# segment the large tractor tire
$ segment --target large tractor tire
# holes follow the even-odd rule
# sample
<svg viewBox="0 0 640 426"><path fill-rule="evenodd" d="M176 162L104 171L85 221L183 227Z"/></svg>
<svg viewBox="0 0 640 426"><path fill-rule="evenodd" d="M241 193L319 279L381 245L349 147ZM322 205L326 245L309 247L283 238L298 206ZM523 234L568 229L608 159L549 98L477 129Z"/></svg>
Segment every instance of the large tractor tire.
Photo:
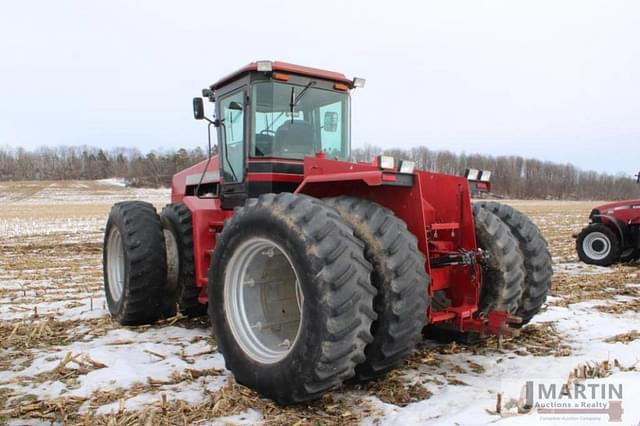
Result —
<svg viewBox="0 0 640 426"><path fill-rule="evenodd" d="M370 201L352 197L343 196L324 200L329 204L337 208L343 218L353 226L356 237L365 242L365 258L373 265L372 282L378 293L374 300L374 309L377 315L371 329L374 340L365 347L366 361L356 367L356 378L361 381L381 376L399 365L413 350L421 335L426 319L427 308L429 304L428 289L430 278L425 270L425 258L418 249L416 237L408 231L405 223L390 210Z"/></svg>
<svg viewBox="0 0 640 426"><path fill-rule="evenodd" d="M108 307L112 317L122 325L137 325L153 323L163 315L163 303L166 287L166 260L164 239L159 217L151 204L139 201L116 203L112 208L106 225L103 252L104 285Z"/></svg>
<svg viewBox="0 0 640 426"><path fill-rule="evenodd" d="M500 220L495 214L479 205L473 205L476 233L477 245L488 254L488 259L482 270L482 284L479 303L479 312L485 315L494 310L505 311L516 315L524 291L526 275L523 256L516 238L505 223Z"/></svg>
<svg viewBox="0 0 640 426"><path fill-rule="evenodd" d="M523 293L516 314L524 321L518 325L520 327L527 323L538 313L546 299L548 293L551 287L553 270L551 256L549 252L547 243L537 226L524 214L510 206L495 202L483 202L479 204L490 211L506 224L513 235L518 241L519 248L524 258L524 265L526 273Z"/></svg>
<svg viewBox="0 0 640 426"><path fill-rule="evenodd" d="M194 258L192 218L190 210L183 203L165 205L160 215L167 252L167 284L169 291L165 300L165 304L172 304L175 311L176 302L182 314L192 318L207 314L206 305L199 303L198 298L201 289L196 286Z"/></svg>
<svg viewBox="0 0 640 426"><path fill-rule="evenodd" d="M595 223L586 227L581 231L576 240L576 249L579 257L582 262L589 264L601 266L609 266L618 261L619 261L621 249L618 236L609 228L605 225L600 223Z"/></svg>
<svg viewBox="0 0 640 426"><path fill-rule="evenodd" d="M371 326L376 317L372 306L376 292L370 281L372 267L364 258L364 245L335 209L312 197L287 193L263 195L247 201L243 207L236 209L218 236L209 271L209 312L219 350L224 356L226 365L238 382L281 404L295 403L316 398L354 376L356 366L365 360L365 346L372 341Z"/></svg>

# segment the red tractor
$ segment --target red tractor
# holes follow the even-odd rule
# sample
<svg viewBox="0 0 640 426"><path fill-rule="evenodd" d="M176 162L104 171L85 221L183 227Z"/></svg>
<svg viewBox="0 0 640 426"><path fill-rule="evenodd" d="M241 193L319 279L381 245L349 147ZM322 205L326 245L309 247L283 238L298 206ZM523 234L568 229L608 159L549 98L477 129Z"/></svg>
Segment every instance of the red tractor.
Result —
<svg viewBox="0 0 640 426"><path fill-rule="evenodd" d="M350 379L363 380L379 377L401 364L420 339L425 325L454 333L505 334L527 322L540 310L551 284L551 258L539 230L527 217L510 207L493 202L471 205L470 180L475 188L489 188L489 176L476 170L469 178L417 171L412 162L381 155L372 163L355 163L350 160L350 91L365 84L363 79L347 79L343 74L279 62L256 61L214 83L193 101L195 119L206 120L216 131L220 153L173 176L171 203L158 215L152 205L137 201L116 203L112 208L104 234L104 284L111 315L123 325L145 324L177 313L195 317L208 311L218 347L236 380L283 404L312 399ZM209 119L205 114L203 98L215 104L215 116Z"/></svg>
<svg viewBox="0 0 640 426"><path fill-rule="evenodd" d="M592 210L589 217L589 225L582 230L576 237L576 249L580 260L588 264L603 266L609 266L617 262L630 262L640 259L640 199L605 204L597 207ZM637 178L640 182L640 172Z"/></svg>

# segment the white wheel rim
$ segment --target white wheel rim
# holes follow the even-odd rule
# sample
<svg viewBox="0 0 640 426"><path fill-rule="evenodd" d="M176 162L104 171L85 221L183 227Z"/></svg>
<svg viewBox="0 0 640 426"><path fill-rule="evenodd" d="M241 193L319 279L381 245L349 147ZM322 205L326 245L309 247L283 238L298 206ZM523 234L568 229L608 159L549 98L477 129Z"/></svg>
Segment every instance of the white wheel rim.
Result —
<svg viewBox="0 0 640 426"><path fill-rule="evenodd" d="M107 260L108 282L109 291L112 299L114 302L118 302L122 296L124 286L125 270L124 249L121 235L117 227L114 226L110 232L107 247Z"/></svg>
<svg viewBox="0 0 640 426"><path fill-rule="evenodd" d="M224 306L227 318L232 334L244 353L258 362L267 364L277 362L286 357L293 348L299 337L304 300L297 273L289 256L279 245L268 239L253 237L241 244L235 251L227 266L224 284Z"/></svg>
<svg viewBox="0 0 640 426"><path fill-rule="evenodd" d="M584 253L590 258L596 260L601 260L605 258L610 254L611 250L611 243L608 237L604 233L600 232L590 232L584 239L582 244Z"/></svg>

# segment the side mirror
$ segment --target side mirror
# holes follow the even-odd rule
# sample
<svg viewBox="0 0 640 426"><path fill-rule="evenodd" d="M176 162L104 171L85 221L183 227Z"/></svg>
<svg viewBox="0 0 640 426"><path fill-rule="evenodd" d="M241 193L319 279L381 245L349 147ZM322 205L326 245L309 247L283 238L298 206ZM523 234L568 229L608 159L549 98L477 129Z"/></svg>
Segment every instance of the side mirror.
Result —
<svg viewBox="0 0 640 426"><path fill-rule="evenodd" d="M195 97L194 99L193 97L193 110L194 118L197 120L201 120L205 118L203 99L199 97Z"/></svg>
<svg viewBox="0 0 640 426"><path fill-rule="evenodd" d="M327 111L324 115L323 126L323 130L327 132L335 132L337 131L338 121L338 113L336 112Z"/></svg>

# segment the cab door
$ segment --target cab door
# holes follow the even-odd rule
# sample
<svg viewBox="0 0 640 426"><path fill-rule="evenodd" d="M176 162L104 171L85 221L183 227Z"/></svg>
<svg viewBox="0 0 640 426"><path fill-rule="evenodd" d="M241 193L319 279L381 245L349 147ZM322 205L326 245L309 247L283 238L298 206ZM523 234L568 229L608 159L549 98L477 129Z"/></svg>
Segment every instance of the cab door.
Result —
<svg viewBox="0 0 640 426"><path fill-rule="evenodd" d="M246 131L248 114L246 112L246 94L244 88L223 96L219 102L219 116L222 121L219 127L220 135L220 161L223 183L221 189L222 208L229 209L243 205L247 195L246 170L247 166L246 155Z"/></svg>

